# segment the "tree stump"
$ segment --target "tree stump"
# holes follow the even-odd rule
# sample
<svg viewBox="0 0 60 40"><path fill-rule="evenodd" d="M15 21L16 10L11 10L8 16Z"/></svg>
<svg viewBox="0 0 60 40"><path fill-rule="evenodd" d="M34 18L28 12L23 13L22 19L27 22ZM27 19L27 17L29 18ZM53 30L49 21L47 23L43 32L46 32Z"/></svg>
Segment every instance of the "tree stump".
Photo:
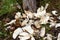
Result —
<svg viewBox="0 0 60 40"><path fill-rule="evenodd" d="M23 0L23 9L27 11L36 12L36 0Z"/></svg>

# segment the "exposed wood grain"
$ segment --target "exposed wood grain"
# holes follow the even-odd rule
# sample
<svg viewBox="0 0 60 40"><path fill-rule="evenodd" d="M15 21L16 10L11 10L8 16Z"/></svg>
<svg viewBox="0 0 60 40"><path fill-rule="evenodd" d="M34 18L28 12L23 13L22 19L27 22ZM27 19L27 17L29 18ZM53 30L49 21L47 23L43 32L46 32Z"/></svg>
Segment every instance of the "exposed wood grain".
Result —
<svg viewBox="0 0 60 40"><path fill-rule="evenodd" d="M28 11L35 12L36 12L36 0L23 0L23 9Z"/></svg>

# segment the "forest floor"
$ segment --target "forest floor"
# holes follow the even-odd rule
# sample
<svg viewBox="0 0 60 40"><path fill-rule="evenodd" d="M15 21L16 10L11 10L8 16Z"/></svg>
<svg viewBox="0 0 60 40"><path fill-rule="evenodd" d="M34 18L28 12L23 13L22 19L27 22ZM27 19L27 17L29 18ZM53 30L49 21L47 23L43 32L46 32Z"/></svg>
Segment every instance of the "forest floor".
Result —
<svg viewBox="0 0 60 40"><path fill-rule="evenodd" d="M6 26L4 28L4 24L11 21L13 18L14 20L14 18L16 11L12 12L14 13L9 14L5 14L1 16L0 17L0 40L14 40L12 37L12 31L10 30L7 31L5 30ZM47 12L51 12L53 10L57 10L58 12L59 13L60 13L60 0L52 0L49 4L48 9L47 7ZM57 28L57 31L54 27L50 29L49 32L50 33L54 35L54 36L58 35L59 31L60 33L60 28ZM20 40L18 38L15 40ZM55 38L54 40L56 40ZM58 21L59 21L59 20L58 19ZM60 14L59 14L59 15L60 15Z"/></svg>

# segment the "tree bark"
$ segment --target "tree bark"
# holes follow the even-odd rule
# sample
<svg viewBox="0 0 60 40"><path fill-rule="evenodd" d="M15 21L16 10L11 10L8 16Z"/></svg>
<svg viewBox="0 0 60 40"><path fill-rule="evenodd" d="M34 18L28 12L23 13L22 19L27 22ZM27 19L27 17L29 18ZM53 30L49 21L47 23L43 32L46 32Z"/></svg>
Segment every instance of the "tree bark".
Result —
<svg viewBox="0 0 60 40"><path fill-rule="evenodd" d="M27 11L36 12L36 0L23 0L23 9Z"/></svg>

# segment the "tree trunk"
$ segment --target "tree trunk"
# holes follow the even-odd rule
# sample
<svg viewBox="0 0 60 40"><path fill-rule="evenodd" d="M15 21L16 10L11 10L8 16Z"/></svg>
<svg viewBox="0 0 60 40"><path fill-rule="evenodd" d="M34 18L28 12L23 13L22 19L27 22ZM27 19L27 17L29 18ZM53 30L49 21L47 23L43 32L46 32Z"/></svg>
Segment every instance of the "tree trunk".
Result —
<svg viewBox="0 0 60 40"><path fill-rule="evenodd" d="M36 0L23 0L23 9L27 11L36 12Z"/></svg>

